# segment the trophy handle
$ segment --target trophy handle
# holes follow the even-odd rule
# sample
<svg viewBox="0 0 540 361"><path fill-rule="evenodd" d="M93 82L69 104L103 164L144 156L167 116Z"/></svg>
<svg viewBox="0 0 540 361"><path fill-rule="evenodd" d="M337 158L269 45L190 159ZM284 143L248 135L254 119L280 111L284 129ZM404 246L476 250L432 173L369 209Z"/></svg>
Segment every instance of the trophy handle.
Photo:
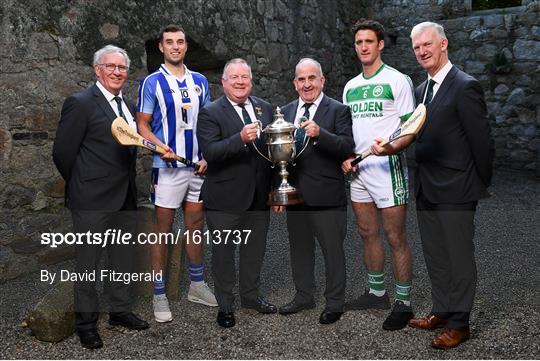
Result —
<svg viewBox="0 0 540 361"><path fill-rule="evenodd" d="M302 153L307 147L311 140L312 139L308 137L308 138L303 147L296 155L295 159L302 154Z"/></svg>
<svg viewBox="0 0 540 361"><path fill-rule="evenodd" d="M262 157L267 160L274 165L274 162L269 159L269 158L262 154L254 143L251 143L251 144L257 153Z"/></svg>
<svg viewBox="0 0 540 361"><path fill-rule="evenodd" d="M254 123L258 124L258 126L261 132L265 132L266 130L269 126L268 124L263 130L262 123L260 120L256 120Z"/></svg>
<svg viewBox="0 0 540 361"><path fill-rule="evenodd" d="M269 126L269 125L263 129L262 125L262 121L258 120L257 120L252 123L256 123L258 126L261 132L265 132L266 130Z"/></svg>
<svg viewBox="0 0 540 361"><path fill-rule="evenodd" d="M274 165L274 162L269 159L269 158L262 154L253 141L251 144L257 153L262 157ZM261 132L261 133L265 130L262 130L262 123L260 120L256 120L254 123L258 124L259 129Z"/></svg>

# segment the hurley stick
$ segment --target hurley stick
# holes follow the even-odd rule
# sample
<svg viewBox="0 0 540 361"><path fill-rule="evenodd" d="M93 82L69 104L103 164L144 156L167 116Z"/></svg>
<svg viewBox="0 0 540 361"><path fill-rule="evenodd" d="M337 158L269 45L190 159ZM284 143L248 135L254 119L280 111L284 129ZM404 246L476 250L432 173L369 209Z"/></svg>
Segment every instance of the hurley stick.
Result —
<svg viewBox="0 0 540 361"><path fill-rule="evenodd" d="M409 135L417 135L424 123L426 118L426 109L424 104L419 104L415 110L407 120L401 124L399 128L386 140L378 145L383 146L396 140L402 137ZM355 166L361 161L371 155L372 155L371 149L367 149L351 162L351 166Z"/></svg>
<svg viewBox="0 0 540 361"><path fill-rule="evenodd" d="M143 137L132 129L122 117L118 117L112 122L111 129L112 135L119 144L126 146L136 146L141 147L162 155L166 153L165 149L159 145L155 144ZM173 155L175 159L189 167L194 167L196 171L199 166L195 163L176 154Z"/></svg>

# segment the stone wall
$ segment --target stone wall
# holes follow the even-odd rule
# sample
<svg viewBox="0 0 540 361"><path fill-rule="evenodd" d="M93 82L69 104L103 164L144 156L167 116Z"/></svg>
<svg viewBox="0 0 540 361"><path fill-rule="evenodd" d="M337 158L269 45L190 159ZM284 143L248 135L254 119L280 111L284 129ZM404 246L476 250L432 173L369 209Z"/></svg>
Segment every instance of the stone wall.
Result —
<svg viewBox="0 0 540 361"><path fill-rule="evenodd" d="M471 11L471 0L394 0L375 2L368 15L379 20L384 24L389 35L383 57L389 64L410 75L416 86L425 79L426 75L416 62L409 37L411 28L416 24L423 21L434 21L442 24L449 39L449 57L453 63L479 80L484 88L495 141L496 153L495 166L523 170L536 171L540 176L540 97L539 93L540 71L540 1L523 0L523 6L513 8Z"/></svg>
<svg viewBox="0 0 540 361"><path fill-rule="evenodd" d="M295 95L292 84L294 64L302 57L312 56L320 60L328 78L327 93L339 97L343 83L356 71L350 45L352 41L348 31L351 16L363 10L361 1L310 0L301 2L290 0L260 0L251 2L239 0L195 1L142 0L121 2L111 0L73 1L3 0L0 9L2 20L0 35L0 103L2 110L0 119L0 282L71 256L71 248L53 249L41 246L39 237L42 232L65 232L70 230L69 214L63 207L63 181L54 167L51 156L52 144L63 100L70 94L88 87L95 80L91 66L93 52L105 44L111 43L125 48L133 61L125 93L135 101L138 83L156 61L155 40L160 27L172 23L181 24L186 30L189 42L187 65L208 75L214 99L220 95L219 78L225 61L234 57L244 57L252 64L255 80L254 93L278 105L283 105ZM138 184L142 198L147 194L151 156L140 151Z"/></svg>
<svg viewBox="0 0 540 361"><path fill-rule="evenodd" d="M408 35L413 24L425 20L440 21L446 26L450 40L451 60L481 80L485 88L497 146L497 166L537 170L539 110L538 81L540 27L538 23L539 1L523 0L529 5L518 8L472 13L469 0L454 1L442 0L336 0L259 0L250 2L239 0L203 1L143 0L119 2L111 0L40 1L36 0L3 0L0 6L0 93L0 170L0 282L72 256L71 248L52 249L41 246L39 239L41 232L68 232L71 226L68 213L63 207L63 181L53 165L51 151L61 107L66 96L90 85L94 79L91 63L93 51L110 42L125 48L133 60L125 93L135 101L138 83L159 60L155 45L158 29L165 24L178 23L184 26L188 35L189 47L186 63L209 78L214 99L220 95L219 79L224 61L234 57L245 57L252 64L255 80L254 93L280 106L296 96L291 83L295 63L303 56L312 56L321 61L327 78L326 93L339 99L344 83L359 71L349 28L356 19L363 16L378 19L387 27L388 33L385 61L410 75L417 85L425 76L414 59ZM140 151L138 183L142 199L147 194L150 163L150 155Z"/></svg>

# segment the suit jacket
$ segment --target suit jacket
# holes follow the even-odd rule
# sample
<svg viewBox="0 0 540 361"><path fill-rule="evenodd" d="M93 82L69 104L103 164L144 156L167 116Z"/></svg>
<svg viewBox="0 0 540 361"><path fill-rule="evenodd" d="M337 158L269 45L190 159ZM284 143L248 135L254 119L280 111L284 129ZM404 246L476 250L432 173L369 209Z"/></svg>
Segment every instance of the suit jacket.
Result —
<svg viewBox="0 0 540 361"><path fill-rule="evenodd" d="M352 121L349 107L324 95L313 119L320 127L320 134L318 138L311 139L305 150L295 159L295 165L289 165L288 169L290 173L289 181L301 191L305 204L309 206L328 207L347 205L347 199L345 189L345 181L341 166L342 161L353 153L354 143L352 133ZM294 122L298 105L298 99L283 107L283 113L286 120L290 122Z"/></svg>
<svg viewBox="0 0 540 361"><path fill-rule="evenodd" d="M65 195L66 205L71 210L116 211L122 208L126 200L131 204L136 205L136 187L135 183L136 169L136 152L135 147L126 147L118 144L111 135L111 123L117 117L109 103L97 86L93 86L69 97L64 102L53 148L53 158L56 166L66 183ZM132 115L134 107L124 99Z"/></svg>
<svg viewBox="0 0 540 361"><path fill-rule="evenodd" d="M225 95L201 109L198 116L197 127L197 133L198 141L204 157L208 164L208 168L201 192L201 198L209 209L232 212L243 211L250 209L268 209L266 203L270 189L271 173L270 163L259 155L250 144L244 144L241 139L240 133L244 126L244 123ZM263 128L272 121L272 108L270 104L257 97L251 96L250 100L253 105L257 119L262 122ZM268 155L265 134L261 132L259 139L254 143L263 154Z"/></svg>
<svg viewBox="0 0 540 361"><path fill-rule="evenodd" d="M443 81L428 107L426 123L417 139L415 147L417 167L415 175L415 192L418 197L420 191L431 203L448 203L453 204L471 202L488 196L487 189L491 182L494 147L482 87L477 80L453 66ZM421 100L427 85L427 80L416 88L416 100Z"/></svg>

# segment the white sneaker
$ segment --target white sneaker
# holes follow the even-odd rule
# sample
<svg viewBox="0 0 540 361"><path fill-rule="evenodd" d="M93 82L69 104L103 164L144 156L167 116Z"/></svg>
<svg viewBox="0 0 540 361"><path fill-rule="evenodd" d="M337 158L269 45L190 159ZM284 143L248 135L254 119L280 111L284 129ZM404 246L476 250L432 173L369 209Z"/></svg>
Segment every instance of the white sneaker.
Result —
<svg viewBox="0 0 540 361"><path fill-rule="evenodd" d="M154 296L153 300L153 304L154 316L156 321L161 323L168 322L172 321L172 314L169 305L168 300L165 296L159 297Z"/></svg>
<svg viewBox="0 0 540 361"><path fill-rule="evenodd" d="M216 298L211 290L208 286L206 282L201 283L196 283L198 284L191 283L188 293L187 299L192 302L198 303L213 307L217 307L218 305Z"/></svg>

